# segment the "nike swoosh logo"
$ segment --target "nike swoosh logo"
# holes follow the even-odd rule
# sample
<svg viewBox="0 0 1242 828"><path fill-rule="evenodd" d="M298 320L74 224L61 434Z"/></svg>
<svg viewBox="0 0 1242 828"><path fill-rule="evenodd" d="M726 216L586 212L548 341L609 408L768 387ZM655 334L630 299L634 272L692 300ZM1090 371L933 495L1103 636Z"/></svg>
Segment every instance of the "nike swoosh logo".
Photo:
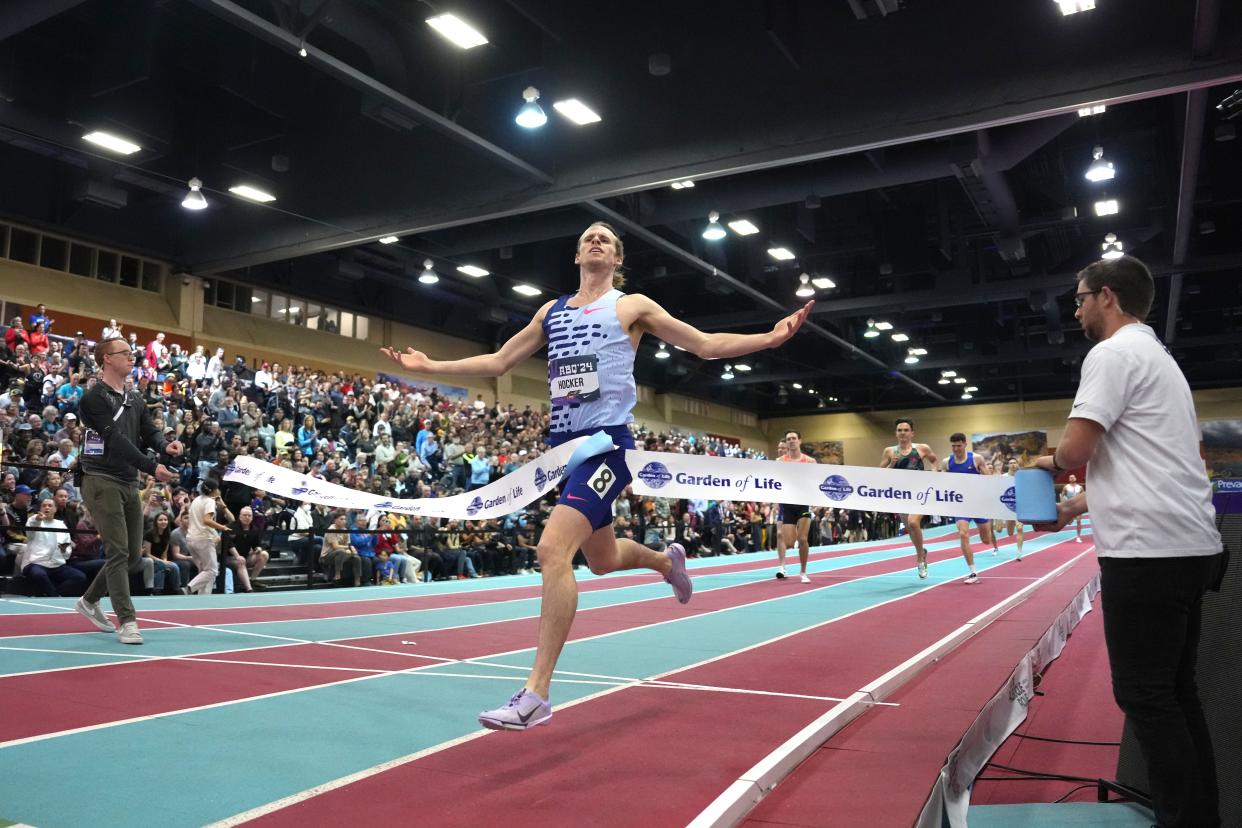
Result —
<svg viewBox="0 0 1242 828"><path fill-rule="evenodd" d="M519 712L518 715L519 720L523 723L527 723L529 720L539 709L538 707L534 708L528 713L524 715Z"/></svg>
<svg viewBox="0 0 1242 828"><path fill-rule="evenodd" d="M1080 407L1086 403L1077 403L1071 407L1076 409L1076 408Z"/></svg>
<svg viewBox="0 0 1242 828"><path fill-rule="evenodd" d="M602 307L597 307L595 308L585 308L583 311L584 315L603 310L606 308Z"/></svg>
<svg viewBox="0 0 1242 828"><path fill-rule="evenodd" d="M581 497L570 494L567 494L566 497L571 500L576 500L586 502L586 499Z"/></svg>

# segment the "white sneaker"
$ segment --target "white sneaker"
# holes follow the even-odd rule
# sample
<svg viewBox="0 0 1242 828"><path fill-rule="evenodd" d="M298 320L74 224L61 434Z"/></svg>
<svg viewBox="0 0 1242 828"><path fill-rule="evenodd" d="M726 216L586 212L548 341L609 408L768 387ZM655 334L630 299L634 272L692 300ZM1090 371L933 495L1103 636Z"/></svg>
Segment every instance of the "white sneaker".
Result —
<svg viewBox="0 0 1242 828"><path fill-rule="evenodd" d="M999 554L999 550L996 546L995 548L994 546L992 554L994 556L998 556Z"/></svg>
<svg viewBox="0 0 1242 828"><path fill-rule="evenodd" d="M1075 540L1076 543L1082 543L1082 538L1080 537L1076 537Z"/></svg>
<svg viewBox="0 0 1242 828"><path fill-rule="evenodd" d="M811 580L807 574L803 573L800 577L800 583L807 584L811 583Z"/></svg>
<svg viewBox="0 0 1242 828"><path fill-rule="evenodd" d="M117 633L118 640L125 644L140 645L144 643L143 638L137 627L136 622L131 621L129 622L124 622Z"/></svg>
<svg viewBox="0 0 1242 828"><path fill-rule="evenodd" d="M926 563L918 563L918 577L921 579L926 579L928 576L928 569Z"/></svg>
<svg viewBox="0 0 1242 828"><path fill-rule="evenodd" d="M114 633L116 629L97 603L87 602L84 597L80 597L74 604L74 610L85 617L101 631L109 633Z"/></svg>
<svg viewBox="0 0 1242 828"><path fill-rule="evenodd" d="M786 578L786 574L785 567L782 565L777 568L775 576L778 579L782 579Z"/></svg>
<svg viewBox="0 0 1242 828"><path fill-rule="evenodd" d="M979 582L979 578L978 574L974 572L970 572L963 582L965 584L975 584Z"/></svg>

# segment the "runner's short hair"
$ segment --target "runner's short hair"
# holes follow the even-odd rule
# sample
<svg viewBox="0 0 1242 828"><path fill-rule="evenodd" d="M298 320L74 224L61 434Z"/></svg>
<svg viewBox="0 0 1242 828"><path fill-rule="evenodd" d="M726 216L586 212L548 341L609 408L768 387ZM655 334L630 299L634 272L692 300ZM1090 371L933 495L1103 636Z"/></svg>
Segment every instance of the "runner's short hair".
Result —
<svg viewBox="0 0 1242 828"><path fill-rule="evenodd" d="M906 417L902 417L895 420L894 427L899 426L903 423L907 423L912 431L916 428L912 419Z"/></svg>
<svg viewBox="0 0 1242 828"><path fill-rule="evenodd" d="M950 443L959 442L966 442L966 436L963 434L965 433L957 432L950 436Z"/></svg>

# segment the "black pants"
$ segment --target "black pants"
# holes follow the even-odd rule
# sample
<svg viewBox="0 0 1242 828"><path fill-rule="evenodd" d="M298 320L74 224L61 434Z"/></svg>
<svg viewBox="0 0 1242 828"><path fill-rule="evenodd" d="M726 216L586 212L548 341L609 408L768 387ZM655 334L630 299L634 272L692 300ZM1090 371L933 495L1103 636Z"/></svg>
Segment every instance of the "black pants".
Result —
<svg viewBox="0 0 1242 828"><path fill-rule="evenodd" d="M1115 700L1130 722L1148 767L1150 792L1158 825L1162 828L1213 828L1220 825L1218 789L1211 738L1199 697L1195 674L1201 627L1201 600L1218 559L1214 556L1161 558L1101 558L1101 585L1104 628Z"/></svg>

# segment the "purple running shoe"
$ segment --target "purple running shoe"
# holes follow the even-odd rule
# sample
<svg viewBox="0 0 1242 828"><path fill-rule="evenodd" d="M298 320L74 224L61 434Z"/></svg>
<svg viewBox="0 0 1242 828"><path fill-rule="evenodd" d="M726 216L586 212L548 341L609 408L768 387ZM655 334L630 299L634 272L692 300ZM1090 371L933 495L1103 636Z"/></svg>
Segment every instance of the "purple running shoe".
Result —
<svg viewBox="0 0 1242 828"><path fill-rule="evenodd" d="M494 730L521 730L548 723L552 717L552 709L550 703L533 692L524 688L512 697L506 705L496 709L479 713L478 722L485 727Z"/></svg>
<svg viewBox="0 0 1242 828"><path fill-rule="evenodd" d="M693 585L685 567L686 555L683 545L676 543L671 543L665 551L672 563L672 569L663 579L672 586L676 599L683 604L687 604L693 593Z"/></svg>

